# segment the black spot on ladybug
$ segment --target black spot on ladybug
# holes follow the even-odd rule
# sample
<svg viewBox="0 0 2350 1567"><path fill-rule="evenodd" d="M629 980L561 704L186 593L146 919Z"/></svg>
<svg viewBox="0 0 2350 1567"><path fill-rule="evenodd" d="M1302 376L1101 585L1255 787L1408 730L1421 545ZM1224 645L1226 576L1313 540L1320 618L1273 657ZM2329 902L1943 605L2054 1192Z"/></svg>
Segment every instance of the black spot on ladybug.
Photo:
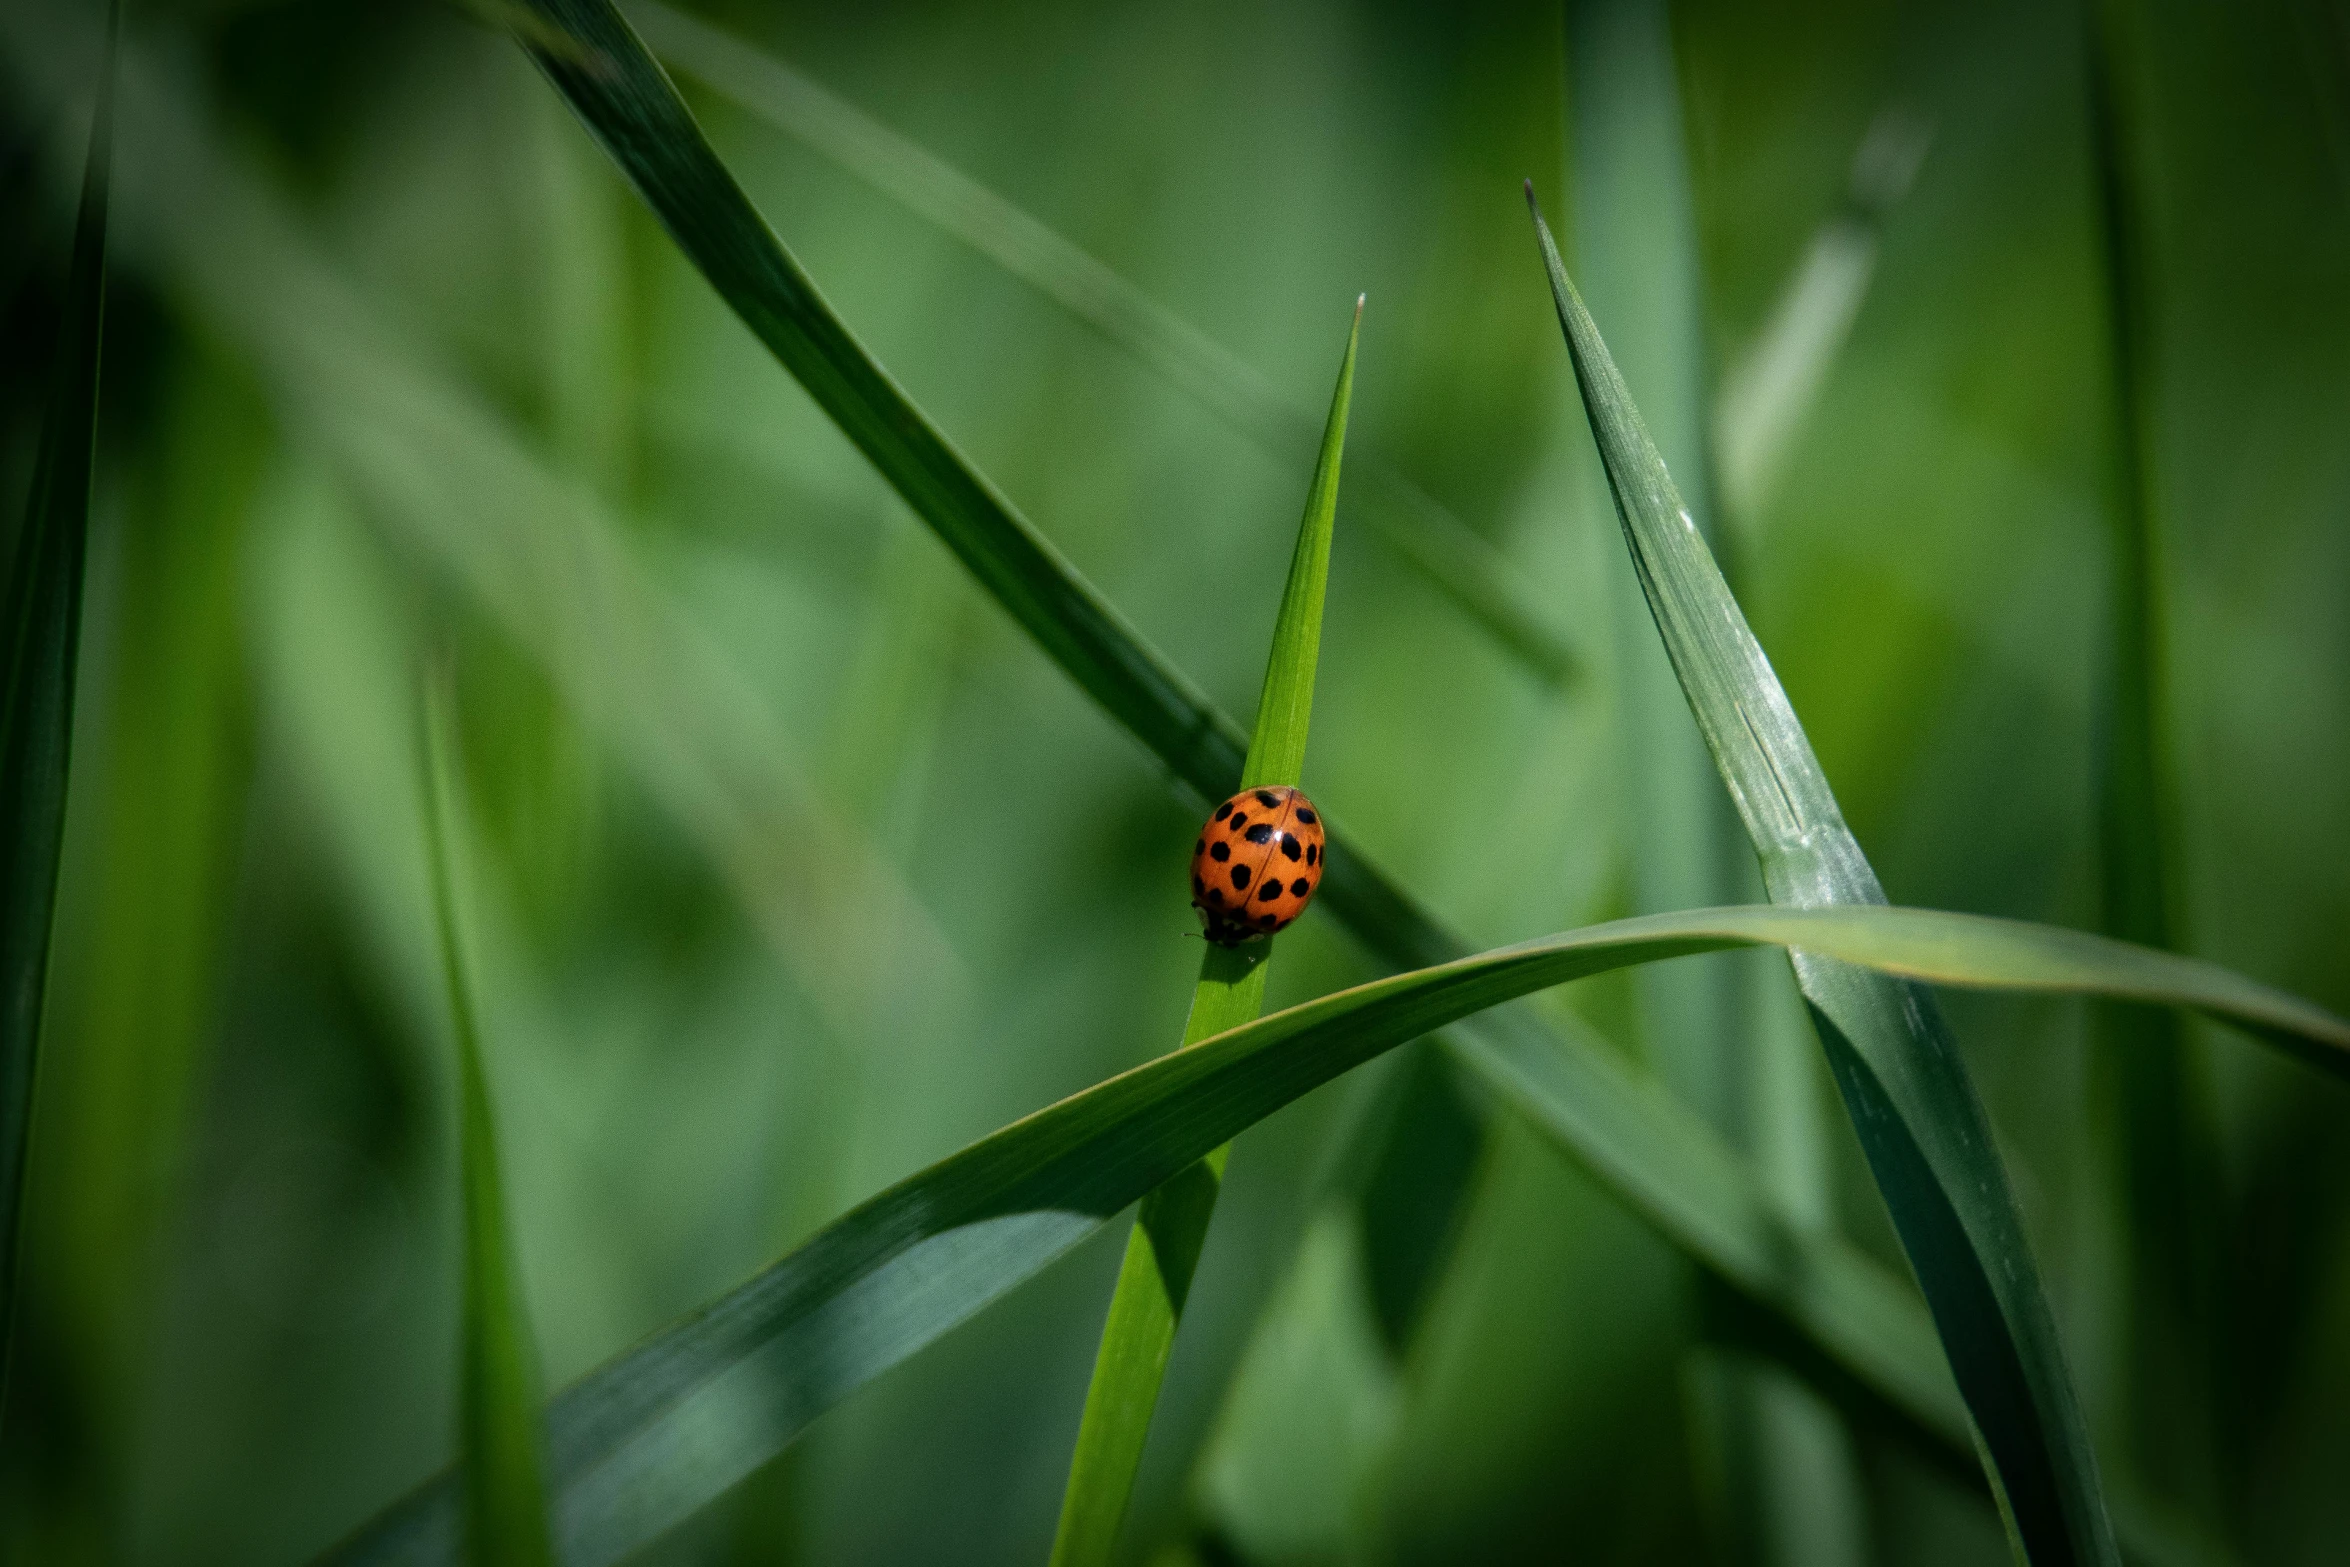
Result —
<svg viewBox="0 0 2350 1567"><path fill-rule="evenodd" d="M1309 844L1306 849L1306 864L1311 865L1318 863L1319 853L1319 845Z"/></svg>
<svg viewBox="0 0 2350 1567"><path fill-rule="evenodd" d="M1229 824L1230 830L1236 833L1240 832L1248 821L1244 812L1235 812Z"/></svg>
<svg viewBox="0 0 2350 1567"><path fill-rule="evenodd" d="M1310 825L1314 824L1317 820L1315 812L1308 808L1301 806L1296 810L1296 818L1303 823Z"/></svg>
<svg viewBox="0 0 2350 1567"><path fill-rule="evenodd" d="M1284 834L1282 840L1282 851L1287 858L1293 861L1299 860L1302 852L1298 838L1293 834Z"/></svg>
<svg viewBox="0 0 2350 1567"><path fill-rule="evenodd" d="M1258 917L1259 925L1268 930L1276 929L1281 922L1274 915L1265 914Z"/></svg>
<svg viewBox="0 0 2350 1567"><path fill-rule="evenodd" d="M1209 902L1216 906L1221 907L1225 901L1224 895L1221 889L1211 888L1206 891L1206 896Z"/></svg>
<svg viewBox="0 0 2350 1567"><path fill-rule="evenodd" d="M1236 889L1244 888L1248 885L1250 877L1250 869L1244 865L1234 865L1231 870L1231 882Z"/></svg>
<svg viewBox="0 0 2350 1567"><path fill-rule="evenodd" d="M1232 811L1232 802L1228 801L1218 806L1214 814L1214 820L1221 821Z"/></svg>
<svg viewBox="0 0 2350 1567"><path fill-rule="evenodd" d="M1255 796L1260 805L1271 810L1279 804L1278 797L1270 791L1260 789L1255 792Z"/></svg>
<svg viewBox="0 0 2350 1567"><path fill-rule="evenodd" d="M1264 883L1260 891L1259 896L1262 901L1269 902L1275 901L1282 896L1282 884L1276 879Z"/></svg>
<svg viewBox="0 0 2350 1567"><path fill-rule="evenodd" d="M1291 885L1291 893L1302 898L1308 895L1312 889L1312 883L1302 877L1295 880Z"/></svg>
<svg viewBox="0 0 2350 1567"><path fill-rule="evenodd" d="M1230 847L1227 842L1220 840L1212 846L1209 852L1212 859L1218 862L1223 862L1228 860L1230 856Z"/></svg>
<svg viewBox="0 0 2350 1567"><path fill-rule="evenodd" d="M1247 829L1245 836L1250 843L1264 844L1271 838L1273 829L1266 823L1259 823Z"/></svg>
<svg viewBox="0 0 2350 1567"><path fill-rule="evenodd" d="M1196 872L1190 877L1195 899L1203 895L1204 891L1204 884L1202 878Z"/></svg>

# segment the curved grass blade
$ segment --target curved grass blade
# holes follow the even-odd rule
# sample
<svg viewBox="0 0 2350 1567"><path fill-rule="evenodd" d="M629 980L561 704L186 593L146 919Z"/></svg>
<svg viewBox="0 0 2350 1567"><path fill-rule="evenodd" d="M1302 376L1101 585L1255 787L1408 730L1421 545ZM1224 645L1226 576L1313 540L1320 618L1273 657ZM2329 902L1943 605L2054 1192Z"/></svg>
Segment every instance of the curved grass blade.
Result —
<svg viewBox="0 0 2350 1567"><path fill-rule="evenodd" d="M1111 1561L1193 1274L1213 1213L1229 1148L1221 1146L1143 1200L1122 1262L1085 1404L1050 1561L1059 1567ZM1310 720L1328 568L1362 307L1358 299L1282 597L1241 787L1299 784ZM1185 1048L1253 1020L1261 1009L1272 943L1269 938L1234 948L1208 944L1181 1044Z"/></svg>
<svg viewBox="0 0 2350 1567"><path fill-rule="evenodd" d="M2056 993L2089 993L2194 1008L2291 1049L2350 1079L2350 1022L2213 965L2073 932L1975 916L1877 906L1802 909L1764 906L1647 916L1599 925L1372 982L1285 1011L1166 1055L1017 1122L863 1203L761 1274L593 1373L553 1401L548 1425L561 1558L575 1567L602 1567L656 1537L781 1449L818 1414L1068 1251L1127 1205L1282 1106L1395 1045L1535 990L1629 965L1765 943L1801 947L1809 961L1870 965L1914 981ZM328 1558L340 1563L449 1562L455 1546L454 1494L444 1477ZM1919 1381L1929 1363L1882 1333L1884 1296L1833 1299L1838 1331L1823 1338L1832 1355L1857 1342L1864 1378L1890 1382L1900 1400L1932 1403ZM1835 1296L1842 1278L1811 1271L1811 1258L1768 1243L1735 1264L1797 1302Z"/></svg>
<svg viewBox="0 0 2350 1567"><path fill-rule="evenodd" d="M2020 1551L2034 1563L2109 1563L2119 1561L2086 1428L1990 1128L1948 1030L1930 996L1911 986L1798 953L1795 971L1861 1142L1934 1316L1955 1376L1973 1414L2004 1515ZM1884 903L1883 891L1850 831L1786 696L1693 524L1536 210L1533 216L1561 323L1640 582L1689 703L1754 844L1772 899L1799 907Z"/></svg>
<svg viewBox="0 0 2350 1567"><path fill-rule="evenodd" d="M114 61L119 11L111 8L57 339L56 373L8 584L4 621L5 691L0 693L0 1380L5 1378L5 1346L13 1317L22 1202L69 770L102 349Z"/></svg>
<svg viewBox="0 0 2350 1567"><path fill-rule="evenodd" d="M1288 461L1319 451L1320 415L1275 390L1260 374L1106 265L1025 211L740 37L660 3L641 3L630 8L653 51L743 110L786 133L1018 277L1249 440ZM1577 660L1564 639L1522 587L1514 568L1475 531L1392 465L1371 454L1355 455L1355 494L1372 499L1361 518L1379 537L1546 683L1561 687L1576 677Z"/></svg>
<svg viewBox="0 0 2350 1567"><path fill-rule="evenodd" d="M460 1448L470 1561L545 1567L553 1561L543 1482L538 1418L541 1394L535 1347L508 1234L493 1115L460 934L452 865L452 825L457 819L452 714L445 679L427 682L423 704L426 843L437 933L457 1060L464 1251L464 1300L461 1329Z"/></svg>

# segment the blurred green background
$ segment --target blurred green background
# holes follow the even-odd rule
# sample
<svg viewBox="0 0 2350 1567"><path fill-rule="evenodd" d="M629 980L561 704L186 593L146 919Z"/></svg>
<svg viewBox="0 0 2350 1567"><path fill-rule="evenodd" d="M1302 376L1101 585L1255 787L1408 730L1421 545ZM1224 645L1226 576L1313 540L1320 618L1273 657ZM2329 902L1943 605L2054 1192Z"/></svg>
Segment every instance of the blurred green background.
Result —
<svg viewBox="0 0 2350 1567"><path fill-rule="evenodd" d="M971 583L680 258L496 23L497 8L215 0L129 12L101 447L64 865L0 1479L13 1560L181 1563L302 1561L451 1456L458 1300L453 1100L421 853L412 702L419 659L453 648L481 885L479 980L523 1272L550 1386L570 1381L880 1187L1019 1115L1174 1045L1199 951L1183 882L1193 810ZM2095 929L2100 921L2094 753L2114 511L2114 374L2082 15L2046 5L1092 6L1023 4L700 9L1082 246L1309 411L1324 400L1354 294L1369 292L1307 782L1387 868L1479 943L1504 943L1650 905L1679 706L1634 667L1651 645L1527 231L1518 182L1533 178L1675 464L1712 470L1717 547L1893 899ZM1773 1507L1827 1531L1809 1560L2000 1561L1997 1518L1951 1480L1829 1418L1757 1499L1718 1443L1691 1270L1581 1170L1497 1120L1408 1354L1372 1363L1348 1242L1315 1217L1349 1118L1412 1057L1318 1093L1243 1137L1160 1408L1128 1538L1136 1561L1790 1561ZM2343 1012L2350 1004L2350 26L2328 0L2146 0L2111 33L2138 224L2147 492L2156 539L2172 942ZM2079 1004L1952 997L1953 1016L1996 1123L2110 1479L2181 1507L2251 1562L2339 1561L2350 1518L2350 1102L2336 1085L2198 1025L2180 1057L2197 1313L2176 1387L2146 1375L2114 1063ZM1215 412L958 238L687 76L687 95L753 199L900 383L1151 639L1240 716L1251 707L1310 460ZM677 1563L1041 1562L1118 1253L1114 1229L826 1418L781 1460L641 1559ZM98 34L94 6L12 0L0 22L1 526L16 526L38 428ZM1623 980L1559 995L1813 1191L1818 1212L1899 1267L1898 1247L1811 1049L1768 1082L1661 1036L1671 986ZM1407 475L1488 544L1575 667L1547 680L1356 516L1370 458ZM1284 937L1269 1001L1288 1005L1375 972L1326 915Z"/></svg>

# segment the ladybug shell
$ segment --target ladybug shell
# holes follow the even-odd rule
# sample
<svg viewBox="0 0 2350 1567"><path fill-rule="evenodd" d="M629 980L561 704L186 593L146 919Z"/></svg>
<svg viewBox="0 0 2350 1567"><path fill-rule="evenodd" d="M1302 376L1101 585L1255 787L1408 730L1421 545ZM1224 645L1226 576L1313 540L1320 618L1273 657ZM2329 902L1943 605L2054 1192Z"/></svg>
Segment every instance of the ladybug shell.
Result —
<svg viewBox="0 0 2350 1567"><path fill-rule="evenodd" d="M1302 912L1318 887L1323 868L1324 829L1318 812L1303 793L1290 787L1268 786L1241 792L1220 805L1201 830L1191 863L1192 900L1201 915L1208 940L1229 946L1282 930Z"/></svg>

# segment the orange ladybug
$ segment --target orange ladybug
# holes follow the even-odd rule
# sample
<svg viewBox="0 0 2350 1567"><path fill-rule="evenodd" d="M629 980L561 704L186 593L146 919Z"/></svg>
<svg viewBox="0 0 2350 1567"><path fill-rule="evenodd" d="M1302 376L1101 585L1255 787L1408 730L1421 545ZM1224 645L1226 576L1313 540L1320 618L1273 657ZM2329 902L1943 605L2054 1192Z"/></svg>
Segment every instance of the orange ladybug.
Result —
<svg viewBox="0 0 2350 1567"><path fill-rule="evenodd" d="M1324 828L1310 799L1293 787L1269 786L1241 792L1219 806L1201 830L1191 865L1192 898L1209 940L1228 947L1281 930L1301 914L1317 889L1323 869Z"/></svg>

